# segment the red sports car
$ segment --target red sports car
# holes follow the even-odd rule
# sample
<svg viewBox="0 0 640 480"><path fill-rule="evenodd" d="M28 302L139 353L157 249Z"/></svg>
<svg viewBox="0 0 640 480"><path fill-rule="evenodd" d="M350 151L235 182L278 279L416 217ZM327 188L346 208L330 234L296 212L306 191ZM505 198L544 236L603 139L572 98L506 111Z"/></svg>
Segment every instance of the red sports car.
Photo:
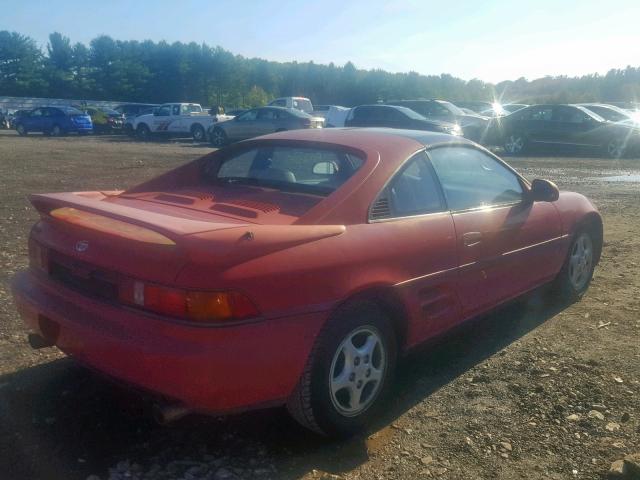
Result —
<svg viewBox="0 0 640 480"><path fill-rule="evenodd" d="M219 413L286 404L295 418L311 429L331 436L354 433L376 414L390 388L397 357L438 334L552 280L568 299L578 299L587 289L600 254L603 236L601 217L584 195L559 192L555 184L541 179L529 182L496 156L468 140L437 133L384 129L327 129L283 132L243 142L214 152L129 190L32 195L31 201L41 214L29 240L30 268L14 279L14 297L24 321L35 332L29 337L33 347L56 346L83 363L116 378L158 394L166 401L160 411L170 417L189 411Z"/></svg>

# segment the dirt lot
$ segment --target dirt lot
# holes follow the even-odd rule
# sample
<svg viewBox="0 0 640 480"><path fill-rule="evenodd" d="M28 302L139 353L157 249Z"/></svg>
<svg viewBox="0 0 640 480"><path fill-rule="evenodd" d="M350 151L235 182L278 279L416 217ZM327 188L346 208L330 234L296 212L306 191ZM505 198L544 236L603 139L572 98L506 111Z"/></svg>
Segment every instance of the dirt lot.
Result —
<svg viewBox="0 0 640 480"><path fill-rule="evenodd" d="M211 150L189 142L139 143L117 138L74 138L18 137L12 132L0 132L0 389L0 478L49 479L124 478L211 479L253 478L302 479L328 478L565 479L604 478L612 462L640 449L640 182L603 180L604 176L640 174L640 160L615 161L573 157L536 157L512 159L511 163L529 177L548 177L564 188L586 193L600 209L605 221L605 248L591 288L582 302L569 306L549 303L542 291L525 302L507 306L402 362L396 392L388 412L366 435L334 444L303 431L279 409L222 418L188 417L169 427L155 426L148 416L149 400L83 369L53 350L31 351L9 294L8 282L14 272L26 266L26 239L36 216L24 197L31 192L124 188Z"/></svg>

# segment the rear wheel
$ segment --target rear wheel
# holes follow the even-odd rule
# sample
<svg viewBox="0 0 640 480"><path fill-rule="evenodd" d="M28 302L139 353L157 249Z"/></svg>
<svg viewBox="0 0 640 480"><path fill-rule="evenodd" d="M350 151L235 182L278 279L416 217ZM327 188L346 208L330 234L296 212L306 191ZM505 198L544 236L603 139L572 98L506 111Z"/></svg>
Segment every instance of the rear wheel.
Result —
<svg viewBox="0 0 640 480"><path fill-rule="evenodd" d="M64 132L63 132L62 128L58 125L54 125L50 132L52 136L57 137L62 136Z"/></svg>
<svg viewBox="0 0 640 480"><path fill-rule="evenodd" d="M512 155L516 155L520 154L525 150L526 144L526 139L524 135L519 133L515 133L509 135L505 141L504 145L504 149L506 153Z"/></svg>
<svg viewBox="0 0 640 480"><path fill-rule="evenodd" d="M619 137L611 138L607 144L605 150L605 154L610 158L614 159L618 159L623 157L626 151L626 143L624 139Z"/></svg>
<svg viewBox="0 0 640 480"><path fill-rule="evenodd" d="M21 136L26 136L28 132L25 127L21 124L16 125L16 129L17 133Z"/></svg>
<svg viewBox="0 0 640 480"><path fill-rule="evenodd" d="M221 128L217 127L213 129L213 130L210 136L210 143L216 147L220 147L225 146L228 140L226 133Z"/></svg>
<svg viewBox="0 0 640 480"><path fill-rule="evenodd" d="M194 125L191 130L191 133L194 140L199 142L204 140L205 138L205 132L204 128L200 125Z"/></svg>
<svg viewBox="0 0 640 480"><path fill-rule="evenodd" d="M319 337L297 386L288 403L288 408L293 417L305 427L323 435L343 437L351 435L366 427L378 414L391 385L395 367L397 347L395 333L390 320L375 304L368 302L358 302L343 308L327 325Z"/></svg>
<svg viewBox="0 0 640 480"><path fill-rule="evenodd" d="M151 132L149 128L146 124L140 124L137 128L137 135L140 139L145 141L150 139L151 135Z"/></svg>
<svg viewBox="0 0 640 480"><path fill-rule="evenodd" d="M571 302L579 300L587 290L590 284L595 266L595 248L593 236L589 230L585 229L581 229L576 232L570 246L566 260L555 282L555 287L562 298Z"/></svg>

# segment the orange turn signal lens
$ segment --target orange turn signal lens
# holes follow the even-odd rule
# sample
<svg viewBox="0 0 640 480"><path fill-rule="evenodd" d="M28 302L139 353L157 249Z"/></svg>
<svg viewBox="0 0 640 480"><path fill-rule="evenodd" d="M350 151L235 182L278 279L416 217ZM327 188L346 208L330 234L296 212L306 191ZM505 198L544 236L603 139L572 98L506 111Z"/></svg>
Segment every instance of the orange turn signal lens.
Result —
<svg viewBox="0 0 640 480"><path fill-rule="evenodd" d="M259 311L251 301L244 295L238 292L221 292L189 291L136 281L124 281L120 287L120 300L124 303L160 314L201 323L241 320L259 316Z"/></svg>

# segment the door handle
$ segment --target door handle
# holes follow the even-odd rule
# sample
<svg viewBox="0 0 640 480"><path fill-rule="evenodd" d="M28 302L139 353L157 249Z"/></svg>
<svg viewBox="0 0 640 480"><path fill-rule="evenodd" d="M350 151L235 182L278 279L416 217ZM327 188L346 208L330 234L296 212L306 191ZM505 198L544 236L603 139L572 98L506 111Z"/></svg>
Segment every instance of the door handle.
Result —
<svg viewBox="0 0 640 480"><path fill-rule="evenodd" d="M482 233L480 232L467 232L462 235L463 242L464 246L471 247L477 245L481 242L482 238Z"/></svg>

